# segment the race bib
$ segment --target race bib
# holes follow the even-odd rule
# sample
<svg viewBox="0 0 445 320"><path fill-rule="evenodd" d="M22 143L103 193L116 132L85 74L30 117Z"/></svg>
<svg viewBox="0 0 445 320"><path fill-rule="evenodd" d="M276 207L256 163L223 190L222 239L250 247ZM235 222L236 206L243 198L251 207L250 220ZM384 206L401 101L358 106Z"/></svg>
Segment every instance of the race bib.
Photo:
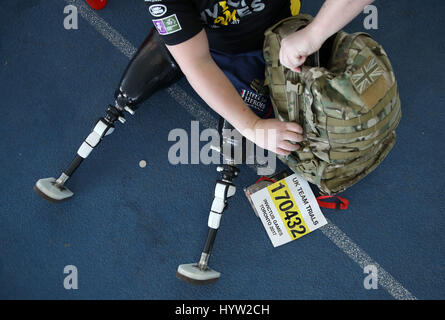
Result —
<svg viewBox="0 0 445 320"><path fill-rule="evenodd" d="M295 173L268 186L250 195L250 199L274 247L280 246L284 244L297 239L319 228L327 223L322 213L315 197L309 186L308 182Z"/></svg>

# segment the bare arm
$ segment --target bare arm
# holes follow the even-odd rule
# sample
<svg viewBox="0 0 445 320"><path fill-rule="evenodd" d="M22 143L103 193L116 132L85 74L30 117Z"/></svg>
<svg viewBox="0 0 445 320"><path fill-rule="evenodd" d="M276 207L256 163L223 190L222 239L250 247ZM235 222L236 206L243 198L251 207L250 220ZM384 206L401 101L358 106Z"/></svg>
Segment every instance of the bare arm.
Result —
<svg viewBox="0 0 445 320"><path fill-rule="evenodd" d="M241 131L247 128L252 128L257 120L259 119L244 102L231 83L214 61L210 54L209 50L207 37L203 29L201 32L192 38L178 45L167 47L181 68L190 84L205 102L220 115L228 121L237 129Z"/></svg>
<svg viewBox="0 0 445 320"><path fill-rule="evenodd" d="M295 150L299 147L288 142L287 140L292 140L298 142L302 140L301 135L297 134L302 132L301 127L294 123L283 123L276 119L264 120L260 119L244 102L232 84L222 71L216 64L210 54L208 44L206 33L203 29L200 33L188 40L180 44L167 47L175 59L192 87L209 106L230 123L242 134L247 138L264 148L268 149L280 154L287 154L291 151ZM253 135L254 129L275 129L278 140L273 142L260 139ZM275 145L275 147L270 148L271 145Z"/></svg>
<svg viewBox="0 0 445 320"><path fill-rule="evenodd" d="M345 26L355 18L358 14L362 12L365 6L370 4L375 0L326 0L312 23L308 26L316 37L321 38L323 43L325 40Z"/></svg>

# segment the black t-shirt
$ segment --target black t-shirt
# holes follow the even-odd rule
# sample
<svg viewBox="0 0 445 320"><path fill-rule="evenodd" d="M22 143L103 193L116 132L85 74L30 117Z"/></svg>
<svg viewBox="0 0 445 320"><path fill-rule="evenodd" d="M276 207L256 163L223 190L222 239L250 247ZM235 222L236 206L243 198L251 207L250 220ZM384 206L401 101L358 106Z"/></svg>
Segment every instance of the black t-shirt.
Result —
<svg viewBox="0 0 445 320"><path fill-rule="evenodd" d="M261 49L263 44L265 30L272 25L282 19L291 16L300 6L300 0L230 0L226 1L210 0L145 0L153 22L166 44L173 45L183 42L191 38L205 28L209 41L210 48L224 52L237 53Z"/></svg>

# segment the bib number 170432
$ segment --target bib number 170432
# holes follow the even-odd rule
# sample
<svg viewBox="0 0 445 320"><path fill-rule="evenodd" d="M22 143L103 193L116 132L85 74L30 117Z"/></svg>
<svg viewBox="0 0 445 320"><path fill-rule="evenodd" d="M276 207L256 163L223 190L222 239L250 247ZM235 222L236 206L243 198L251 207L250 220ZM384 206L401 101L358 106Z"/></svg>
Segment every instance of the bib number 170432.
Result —
<svg viewBox="0 0 445 320"><path fill-rule="evenodd" d="M292 195L285 181L280 181L278 185L274 184L268 187L268 191L281 218L289 234L293 240L298 238L310 232Z"/></svg>

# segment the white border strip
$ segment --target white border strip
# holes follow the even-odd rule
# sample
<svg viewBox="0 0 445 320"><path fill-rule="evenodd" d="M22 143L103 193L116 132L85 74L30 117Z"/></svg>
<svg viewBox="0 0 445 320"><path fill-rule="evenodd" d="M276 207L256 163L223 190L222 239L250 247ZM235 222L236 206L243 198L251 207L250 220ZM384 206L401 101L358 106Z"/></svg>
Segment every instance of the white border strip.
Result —
<svg viewBox="0 0 445 320"><path fill-rule="evenodd" d="M78 0L64 0L69 4L76 6L81 16L88 22L104 37L112 44L117 48L126 56L130 58L136 53L137 49L118 32L113 28L104 20L97 15L84 1Z"/></svg>
<svg viewBox="0 0 445 320"><path fill-rule="evenodd" d="M343 232L336 226L332 222L328 220L328 224L320 228L323 234L327 237L342 251L362 268L368 265L375 265L378 270L378 283L392 296L398 300L415 300L416 298L356 244ZM64 0L68 3L76 6L82 17L88 22L103 36L121 52L130 59L136 53L137 49L118 32L105 21L101 18L81 0ZM217 120L201 105L196 100L191 97L180 87L175 84L166 89L173 99L186 109L186 111L201 122L205 127L212 128L217 128Z"/></svg>
<svg viewBox="0 0 445 320"><path fill-rule="evenodd" d="M366 265L373 265L377 268L378 276L378 284L387 290L389 294L398 300L416 300L418 299L414 296L387 272L363 250L357 245L342 231L334 224L330 220L326 219L329 223L319 229L327 237L340 249L363 269Z"/></svg>

